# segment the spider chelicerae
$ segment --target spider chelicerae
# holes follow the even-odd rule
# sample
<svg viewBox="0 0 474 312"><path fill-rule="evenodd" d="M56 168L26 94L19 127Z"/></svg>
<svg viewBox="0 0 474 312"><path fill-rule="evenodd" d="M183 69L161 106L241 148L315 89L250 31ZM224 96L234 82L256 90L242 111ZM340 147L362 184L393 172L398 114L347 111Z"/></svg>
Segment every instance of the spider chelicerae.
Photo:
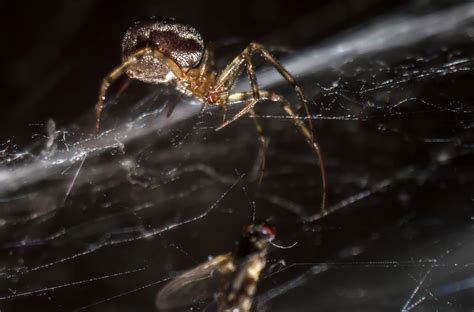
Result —
<svg viewBox="0 0 474 312"><path fill-rule="evenodd" d="M126 73L130 78L153 84L174 84L181 93L197 98L203 103L202 109L216 105L224 109L224 120L215 130L220 130L248 113L251 117L255 124L262 152L259 181L263 178L266 164L266 143L264 133L254 110L256 104L265 101L272 103L279 103L283 110L307 141L318 159L321 173L322 188L321 211L325 213L326 195L326 179L324 165L319 146L316 142L313 133L313 128L306 99L302 90L293 77L274 57L265 47L258 43L251 43L238 55L218 74L215 69L214 52L211 46L206 47L201 36L195 28L181 24L172 19L154 18L136 23L125 32L122 43L122 62L105 77L102 82L96 107L96 131L100 131L100 121L107 90L111 83ZM302 121L282 95L259 88L252 61L252 57L255 53L259 53L265 61L274 67L280 74L294 89L307 115L307 125ZM232 92L237 79L243 71L245 67L250 83L250 90L245 92ZM244 102L243 108L230 118L226 120L227 105L235 102ZM171 107L168 116L173 111Z"/></svg>

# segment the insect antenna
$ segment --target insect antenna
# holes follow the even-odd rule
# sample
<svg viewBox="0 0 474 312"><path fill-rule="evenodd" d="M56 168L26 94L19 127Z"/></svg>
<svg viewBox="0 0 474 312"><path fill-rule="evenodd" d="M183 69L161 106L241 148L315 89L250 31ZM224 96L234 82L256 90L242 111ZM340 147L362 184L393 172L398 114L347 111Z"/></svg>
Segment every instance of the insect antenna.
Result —
<svg viewBox="0 0 474 312"><path fill-rule="evenodd" d="M255 223L256 219L256 204L254 200L251 200L246 188L242 180L245 175L246 174L240 174L236 168L235 170L236 173L239 177L239 182L241 185L242 190L246 198L251 209L251 216L250 223L253 224Z"/></svg>
<svg viewBox="0 0 474 312"><path fill-rule="evenodd" d="M255 223L256 217L256 204L254 200L251 200L246 189L245 185L241 185L243 191L246 197L248 202L251 209L251 218L250 223Z"/></svg>
<svg viewBox="0 0 474 312"><path fill-rule="evenodd" d="M277 244L272 241L269 241L270 244L275 247L281 249L290 249L294 247L298 244L298 241L297 241L292 244L288 246L284 246Z"/></svg>

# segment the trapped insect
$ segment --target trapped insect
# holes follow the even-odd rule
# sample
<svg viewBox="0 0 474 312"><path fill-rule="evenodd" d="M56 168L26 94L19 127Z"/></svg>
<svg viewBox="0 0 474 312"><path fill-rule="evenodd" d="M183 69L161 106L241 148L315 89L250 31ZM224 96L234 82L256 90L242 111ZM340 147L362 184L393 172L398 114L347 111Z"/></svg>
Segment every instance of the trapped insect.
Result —
<svg viewBox="0 0 474 312"><path fill-rule="evenodd" d="M252 222L244 227L240 241L236 252L218 256L182 274L167 284L157 295L156 304L159 309L166 309L182 307L206 299L216 292L217 312L246 312L250 311L260 274L266 264L266 257L268 246L276 235L274 228L264 222Z"/></svg>
<svg viewBox="0 0 474 312"><path fill-rule="evenodd" d="M313 128L306 99L302 90L293 77L272 55L265 47L257 43L251 43L239 54L218 74L215 68L214 53L212 46L206 47L201 36L195 28L178 23L173 19L152 18L146 21L137 22L126 31L122 43L122 63L118 66L103 79L96 105L96 131L100 131L100 122L107 90L110 84L125 73L131 78L147 83L156 84L174 84L177 90L186 95L193 96L202 102L202 109L212 106L217 106L224 109L224 119L222 123L216 130L222 129L248 113L253 118L256 128L262 153L259 182L265 172L266 153L266 145L264 133L254 110L256 104L265 100L271 103L279 103L284 111L307 141L318 159L321 173L322 189L321 209L324 214L326 199L326 179L324 165L319 147L313 136ZM298 96L307 116L307 125L300 120L285 98L278 94L259 88L252 61L252 57L255 53L259 53L267 63L273 66L294 89ZM245 66L250 83L250 91L242 92L232 92L237 79L243 71ZM236 102L245 102L243 108L232 117L226 120L227 105ZM173 111L171 107L168 116Z"/></svg>

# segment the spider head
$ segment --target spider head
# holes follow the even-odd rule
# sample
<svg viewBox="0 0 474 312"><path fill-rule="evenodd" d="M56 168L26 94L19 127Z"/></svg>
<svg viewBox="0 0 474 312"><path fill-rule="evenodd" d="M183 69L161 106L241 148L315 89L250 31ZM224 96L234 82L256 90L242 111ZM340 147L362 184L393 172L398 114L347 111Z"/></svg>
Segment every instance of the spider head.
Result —
<svg viewBox="0 0 474 312"><path fill-rule="evenodd" d="M122 58L125 63L135 53L145 48L149 47L150 51L141 56L137 61L126 70L129 77L145 82L155 84L172 81L175 77L163 58L158 57L152 52L157 50L177 64L180 68L184 70L198 66L203 56L204 50L204 43L201 36L195 28L178 23L172 19L164 19L154 17L148 20L136 23L127 30L123 38L122 45Z"/></svg>

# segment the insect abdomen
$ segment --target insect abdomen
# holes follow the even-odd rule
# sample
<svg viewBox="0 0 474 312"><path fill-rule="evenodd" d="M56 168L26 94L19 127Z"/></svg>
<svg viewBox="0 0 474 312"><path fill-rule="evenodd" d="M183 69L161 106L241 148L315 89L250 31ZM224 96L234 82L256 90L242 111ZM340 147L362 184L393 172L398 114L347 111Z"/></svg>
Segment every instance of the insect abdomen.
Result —
<svg viewBox="0 0 474 312"><path fill-rule="evenodd" d="M251 308L257 285L261 272L265 266L265 256L262 252L257 254L252 255L245 267L235 272L228 277L218 298L218 312L249 312Z"/></svg>

